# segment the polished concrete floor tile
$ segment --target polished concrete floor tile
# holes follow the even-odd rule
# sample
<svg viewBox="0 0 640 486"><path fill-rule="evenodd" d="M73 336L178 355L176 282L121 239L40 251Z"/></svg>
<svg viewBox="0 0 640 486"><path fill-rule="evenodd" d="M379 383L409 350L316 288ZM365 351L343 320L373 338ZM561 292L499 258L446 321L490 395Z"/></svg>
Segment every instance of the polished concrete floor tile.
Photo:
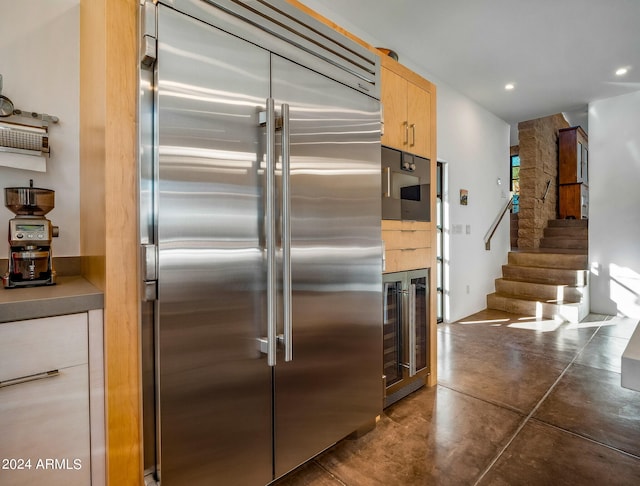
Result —
<svg viewBox="0 0 640 486"><path fill-rule="evenodd" d="M606 335L629 339L635 330L638 324L638 319L634 319L621 317L614 317L609 319L604 320L598 332L599 335Z"/></svg>
<svg viewBox="0 0 640 486"><path fill-rule="evenodd" d="M438 357L439 383L456 390L524 414L529 413L559 376L566 366L566 363L545 357L531 351L525 347L501 345L497 342L481 340L474 336L451 333L438 333Z"/></svg>
<svg viewBox="0 0 640 486"><path fill-rule="evenodd" d="M487 342L492 346L501 346L519 350L564 362L568 364L573 360L575 356L589 341L599 327L599 323L588 324L584 323L579 325L548 320L541 320L529 317L523 317L499 311L486 310L454 323L439 326L440 332L448 332L472 337L479 342Z"/></svg>
<svg viewBox="0 0 640 486"><path fill-rule="evenodd" d="M432 484L449 485L472 484L493 459L506 441L516 430L523 416L443 387L438 386L430 389L421 389L400 402L386 409L382 419L375 430L357 441L344 440L317 460L328 470L347 485L400 485L404 486Z"/></svg>
<svg viewBox="0 0 640 486"><path fill-rule="evenodd" d="M615 372L620 373L621 369L621 358L629 339L620 337L603 334L598 332L585 347L576 358L575 363L583 365Z"/></svg>
<svg viewBox="0 0 640 486"><path fill-rule="evenodd" d="M620 373L574 364L535 413L534 418L592 439L596 441L640 457L640 392L630 390L620 387Z"/></svg>
<svg viewBox="0 0 640 486"><path fill-rule="evenodd" d="M320 466L314 461L310 461L278 481L271 484L271 486L345 486L344 484Z"/></svg>
<svg viewBox="0 0 640 486"><path fill-rule="evenodd" d="M479 484L485 486L547 485L551 486L604 485L610 486L625 485L640 485L640 460L577 436L535 421L529 421Z"/></svg>

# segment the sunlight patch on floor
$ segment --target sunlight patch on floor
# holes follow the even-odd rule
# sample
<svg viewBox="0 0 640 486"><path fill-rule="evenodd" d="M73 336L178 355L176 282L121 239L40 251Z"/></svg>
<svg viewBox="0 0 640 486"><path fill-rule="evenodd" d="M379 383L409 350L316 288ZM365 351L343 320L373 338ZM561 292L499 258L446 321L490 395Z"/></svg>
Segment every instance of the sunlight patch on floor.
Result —
<svg viewBox="0 0 640 486"><path fill-rule="evenodd" d="M551 320L535 320L537 321L523 322L519 322L513 323L508 325L508 327L517 329L532 330L542 332L549 332L556 331L563 324L561 321Z"/></svg>
<svg viewBox="0 0 640 486"><path fill-rule="evenodd" d="M510 319L503 319L488 319L484 320L468 321L458 321L459 324L466 324L464 325L473 324L489 324L493 323L495 326L495 323L501 323L508 322L511 320Z"/></svg>

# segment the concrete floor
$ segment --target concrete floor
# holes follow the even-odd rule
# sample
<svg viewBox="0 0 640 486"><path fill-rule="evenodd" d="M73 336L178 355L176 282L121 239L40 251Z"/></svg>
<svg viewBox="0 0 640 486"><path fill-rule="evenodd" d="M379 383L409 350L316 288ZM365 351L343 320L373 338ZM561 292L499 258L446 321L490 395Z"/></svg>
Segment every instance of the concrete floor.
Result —
<svg viewBox="0 0 640 486"><path fill-rule="evenodd" d="M439 384L431 389L423 388L385 410L375 430L356 440L346 439L274 484L278 486L459 485L640 485L640 393L620 387L620 357L638 321L590 314L581 324L559 324L487 310L455 323L440 325L438 331Z"/></svg>

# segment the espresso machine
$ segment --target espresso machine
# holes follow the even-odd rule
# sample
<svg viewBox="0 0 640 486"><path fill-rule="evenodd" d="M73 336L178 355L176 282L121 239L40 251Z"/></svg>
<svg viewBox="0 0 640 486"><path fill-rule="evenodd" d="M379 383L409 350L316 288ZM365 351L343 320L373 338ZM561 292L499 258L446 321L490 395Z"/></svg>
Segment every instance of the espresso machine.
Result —
<svg viewBox="0 0 640 486"><path fill-rule="evenodd" d="M2 278L5 288L13 288L51 285L55 284L56 274L53 268L51 244L52 238L58 236L58 227L52 225L45 215L54 208L54 190L33 187L32 179L29 187L11 187L5 188L5 206L17 216L10 220L8 233L9 249L8 270Z"/></svg>

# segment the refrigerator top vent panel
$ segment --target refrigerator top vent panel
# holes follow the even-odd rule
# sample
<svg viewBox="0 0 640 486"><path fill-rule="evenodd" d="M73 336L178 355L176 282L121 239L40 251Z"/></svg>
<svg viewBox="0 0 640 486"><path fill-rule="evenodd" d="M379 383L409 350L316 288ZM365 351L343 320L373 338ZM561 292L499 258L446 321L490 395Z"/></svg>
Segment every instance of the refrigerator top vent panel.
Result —
<svg viewBox="0 0 640 486"><path fill-rule="evenodd" d="M380 61L379 56L283 0L158 0L163 4L222 29L326 75L374 98L380 99ZM313 55L316 62L309 66L309 54ZM274 41L276 39L284 40L285 43ZM255 30L259 30L263 35L257 34ZM286 45L295 47L296 49L287 48ZM254 29L247 29L247 24Z"/></svg>

